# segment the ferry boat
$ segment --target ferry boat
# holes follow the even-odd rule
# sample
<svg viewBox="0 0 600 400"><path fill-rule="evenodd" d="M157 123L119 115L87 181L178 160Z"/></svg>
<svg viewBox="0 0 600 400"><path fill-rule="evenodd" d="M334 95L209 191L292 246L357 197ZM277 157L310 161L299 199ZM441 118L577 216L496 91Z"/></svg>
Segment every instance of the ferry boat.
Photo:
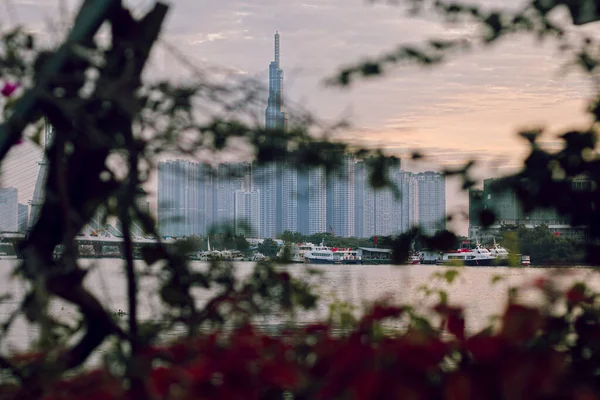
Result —
<svg viewBox="0 0 600 400"><path fill-rule="evenodd" d="M466 266L490 266L495 265L496 257L487 249L477 243L474 248L463 247L455 251L444 253L438 263L439 264L447 264L460 263Z"/></svg>
<svg viewBox="0 0 600 400"><path fill-rule="evenodd" d="M499 266L507 266L511 265L510 260L511 256L508 250L498 244L497 244L494 239L493 246L489 249L491 254L495 256L496 258L494 265ZM513 257L515 263L518 260L522 266L531 266L530 256L526 255L518 254Z"/></svg>
<svg viewBox="0 0 600 400"><path fill-rule="evenodd" d="M361 264L361 257L356 250L348 248L329 248L322 243L318 246L314 246L309 250L304 253L305 263L316 264Z"/></svg>
<svg viewBox="0 0 600 400"><path fill-rule="evenodd" d="M493 245L492 247L488 249L492 255L494 255L499 261L502 260L508 260L509 258L509 254L508 250L498 244L497 244L494 239Z"/></svg>
<svg viewBox="0 0 600 400"><path fill-rule="evenodd" d="M302 243L298 244L290 244L286 245L287 249L285 246L280 249L277 255L278 259L284 258L285 252L289 248L289 261L293 263L305 263L305 256L306 252L310 251L317 246L312 243Z"/></svg>

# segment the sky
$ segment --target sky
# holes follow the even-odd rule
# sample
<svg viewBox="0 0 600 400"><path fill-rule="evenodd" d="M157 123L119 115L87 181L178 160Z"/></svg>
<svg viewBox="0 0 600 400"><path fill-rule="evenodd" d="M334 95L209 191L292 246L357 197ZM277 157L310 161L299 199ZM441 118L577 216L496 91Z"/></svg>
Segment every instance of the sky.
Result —
<svg viewBox="0 0 600 400"><path fill-rule="evenodd" d="M519 166L527 152L526 143L515 134L521 129L540 125L547 127L549 132L542 140L549 146L557 147L556 133L566 129L586 126L590 121L584 112L587 102L593 93L587 80L575 72L567 74L561 68L567 60L552 43L542 44L530 38L515 37L488 48L449 58L444 65L426 70L413 66L400 66L391 70L382 77L361 81L349 88L329 88L324 82L343 66L392 50L399 44L417 44L426 39L458 37L476 33L474 26L444 24L432 15L408 17L402 6L359 0L174 0L160 44L153 55L152 73L179 79L189 74L189 69L175 58L169 48L174 47L187 59L201 68L225 66L240 76L255 77L267 84L268 66L273 57L273 36L276 30L281 34L281 65L285 72L285 92L287 106L309 110L324 121L334 121L344 117L351 122L351 128L339 134L338 138L363 146L383 148L389 153L404 156L416 149L427 156L426 162L417 164L402 160L406 169L418 171L463 163L470 159L478 160L477 178L482 178L510 172ZM66 20L57 16L72 15L78 2L54 0L4 0L5 12L0 12L0 26L5 28L18 22L47 40L59 37ZM22 185L20 196L26 198L33 189L34 173L26 179L17 170L35 170L37 159L25 160L24 154L34 154L28 146L15 150L4 167L4 184ZM458 192L457 183L450 180L447 191L447 212L466 210L466 196ZM517 0L489 1L474 2L493 8L517 7L525 3ZM132 1L128 3L141 12L151 3L145 0ZM452 226L461 233L466 233L466 220ZM566 15L559 10L557 18Z"/></svg>

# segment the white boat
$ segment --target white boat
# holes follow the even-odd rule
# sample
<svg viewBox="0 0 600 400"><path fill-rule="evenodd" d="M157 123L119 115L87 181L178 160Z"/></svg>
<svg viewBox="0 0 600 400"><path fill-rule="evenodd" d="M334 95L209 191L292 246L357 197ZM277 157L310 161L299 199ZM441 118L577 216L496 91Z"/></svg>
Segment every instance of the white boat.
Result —
<svg viewBox="0 0 600 400"><path fill-rule="evenodd" d="M289 260L293 263L305 263L305 256L306 252L310 251L317 246L311 243L302 243L298 244L288 244L281 248L276 256L280 259L284 257L286 250L290 251L289 252Z"/></svg>
<svg viewBox="0 0 600 400"><path fill-rule="evenodd" d="M304 252L304 258L306 263L315 264L361 264L361 258L358 254L359 251L348 248L329 248L322 243L318 246L314 246L308 251Z"/></svg>
<svg viewBox="0 0 600 400"><path fill-rule="evenodd" d="M474 248L466 248L464 247L455 251L444 253L438 263L439 264L452 264L456 263L465 265L466 266L490 266L495 265L496 257L487 249L477 243Z"/></svg>
<svg viewBox="0 0 600 400"><path fill-rule="evenodd" d="M350 248L332 248L332 252L334 253L334 258L336 258L340 264L361 264L361 256L358 255L358 251L354 249Z"/></svg>
<svg viewBox="0 0 600 400"><path fill-rule="evenodd" d="M499 260L508 260L509 256L509 253L507 249L497 244L494 239L493 245L492 247L488 249L492 255L493 255Z"/></svg>

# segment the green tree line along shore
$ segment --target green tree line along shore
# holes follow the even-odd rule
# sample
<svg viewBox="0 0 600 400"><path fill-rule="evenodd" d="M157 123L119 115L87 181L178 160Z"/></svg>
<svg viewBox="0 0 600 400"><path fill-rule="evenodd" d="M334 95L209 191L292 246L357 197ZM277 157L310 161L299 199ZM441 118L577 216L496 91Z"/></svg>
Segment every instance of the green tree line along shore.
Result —
<svg viewBox="0 0 600 400"><path fill-rule="evenodd" d="M527 228L523 226L503 226L497 235L496 242L509 250L512 254L525 254L530 256L535 266L572 266L587 265L585 253L585 242L557 235L544 224L534 228ZM302 235L301 233L286 231L277 238L288 244L312 243L317 244L324 243L326 246L340 248L376 247L384 249L393 249L399 237L395 236L378 236L376 245L374 237L368 238L341 237L328 233L319 233L311 235ZM215 234L207 237L197 237L195 249L199 251L207 250L208 238L212 249L223 250L227 249L245 252L255 249L268 257L275 257L280 248L274 240L268 239L254 247L242 236ZM468 238L458 236L445 246L449 249L458 249ZM414 251L427 250L426 244L416 238L411 246ZM488 240L480 242L481 245L491 247L494 242Z"/></svg>

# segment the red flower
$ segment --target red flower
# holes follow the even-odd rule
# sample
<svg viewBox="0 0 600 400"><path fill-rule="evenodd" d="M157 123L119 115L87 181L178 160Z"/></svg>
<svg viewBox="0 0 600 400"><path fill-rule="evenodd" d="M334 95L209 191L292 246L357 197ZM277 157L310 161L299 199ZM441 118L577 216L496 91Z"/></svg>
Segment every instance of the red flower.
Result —
<svg viewBox="0 0 600 400"><path fill-rule="evenodd" d="M6 82L0 91L0 95L1 94L5 97L10 97L16 90L19 86L19 84L17 83L10 83Z"/></svg>

